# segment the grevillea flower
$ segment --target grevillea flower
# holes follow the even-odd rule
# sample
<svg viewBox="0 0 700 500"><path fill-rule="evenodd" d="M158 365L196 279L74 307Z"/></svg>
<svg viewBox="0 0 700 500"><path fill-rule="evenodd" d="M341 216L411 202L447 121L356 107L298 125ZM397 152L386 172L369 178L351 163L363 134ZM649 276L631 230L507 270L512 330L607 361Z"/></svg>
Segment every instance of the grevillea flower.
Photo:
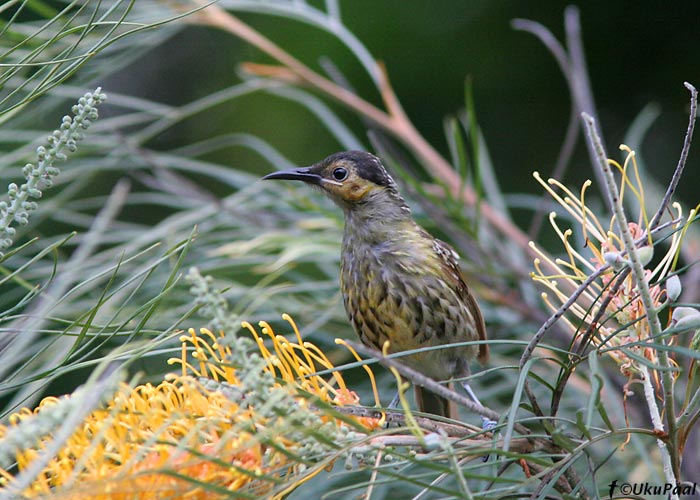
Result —
<svg viewBox="0 0 700 500"><path fill-rule="evenodd" d="M555 212L550 213L549 220L564 247L567 257L553 260L534 243L529 243L540 257L535 259L532 277L548 290L542 294L543 299L552 310L556 310L593 274L600 271L606 264L611 266L588 286L562 319L567 323L577 342L585 334L591 335L591 341L598 345L604 345L608 352L619 364L622 372L630 378L635 376L639 355L656 362L656 351L628 344L649 339L649 326L637 286L630 273L621 283L616 283L618 273L629 264L615 218L603 222L586 203L586 191L591 184L590 179L584 183L579 193L574 193L556 180L550 178L546 183L536 171L533 176L569 214L580 232L579 245L573 243L574 228L562 229ZM624 145L619 148L627 154L623 166L613 160L607 161L621 173L620 197L633 196L639 209L635 217L629 217L629 231L640 246L637 251L645 268L645 276L649 283L651 296L656 307L661 308L666 302L665 281L676 265L685 228L694 219L697 209L692 209L686 219L678 202L672 205L674 220L669 229L670 235L663 245L654 246L649 227L649 217L645 210L645 194L638 170L634 152ZM649 267L654 250L666 249L655 266ZM609 301L603 315L598 312L604 299ZM542 266L544 260L549 266Z"/></svg>
<svg viewBox="0 0 700 500"><path fill-rule="evenodd" d="M342 377L319 348L302 340L294 322L285 315L292 327L298 343L276 335L267 323L260 322L262 336L247 321L243 325L254 337L217 335L206 329L183 335L181 357L168 360L171 365L181 365L180 373L170 375L158 385L145 384L134 387L121 383L107 403L90 412L29 484L15 493L26 498L135 499L181 498L204 499L230 497L232 491L243 498L280 497L333 463L333 452L363 438L366 432L381 424L377 419L335 418L332 412L320 410L325 405L357 404L359 397L346 386ZM0 468L0 494L13 491L15 478L41 456L55 437L46 431L14 452L15 474ZM45 398L35 410L24 409L11 417L9 426L0 426L0 442L37 420L50 417L68 398ZM329 381L315 373L327 369L331 374ZM263 339L271 338L272 350L267 349ZM250 350L257 345L260 354Z"/></svg>

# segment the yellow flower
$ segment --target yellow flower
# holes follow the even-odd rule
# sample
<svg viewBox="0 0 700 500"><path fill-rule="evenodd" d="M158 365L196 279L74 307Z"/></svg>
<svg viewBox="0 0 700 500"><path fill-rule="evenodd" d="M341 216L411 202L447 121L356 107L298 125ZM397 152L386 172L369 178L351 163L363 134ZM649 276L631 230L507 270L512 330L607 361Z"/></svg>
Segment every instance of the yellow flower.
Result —
<svg viewBox="0 0 700 500"><path fill-rule="evenodd" d="M613 291L612 281L627 264L621 237L614 216L603 223L586 202L586 191L591 184L590 179L584 183L579 193L575 194L555 179L545 182L536 171L533 176L568 213L577 225L584 248L577 249L572 242L573 228L562 229L554 212L550 213L549 220L564 247L566 258L552 260L531 241L530 246L541 256L534 260L533 278L549 291L542 294L543 299L552 310L556 310L569 299L570 295L594 273L610 263L610 268L589 285L563 318L578 340L584 332L593 332L592 341L599 345L603 344L607 347L617 347L649 338L649 327L642 302L634 280L630 275ZM628 154L622 166L614 160L608 160L621 174L620 197L634 196L639 210L635 221L627 224L635 241L643 240L647 243L638 250L645 266L651 261L654 247L649 229L649 220L645 208L644 187L639 175L634 151L623 145L619 148ZM660 285L675 267L685 227L693 220L696 210L691 210L688 217L684 219L680 205L675 202L672 207L675 217L666 252L655 267L644 270L649 283L651 295L655 305L660 308L665 300L666 290ZM619 364L623 373L631 378L636 371L636 361L619 348L607 351ZM592 322L598 313L601 302L607 298L611 299L606 311L597 323ZM656 362L656 352L651 349L640 351L635 347L627 348ZM544 260L554 272L546 271L541 264Z"/></svg>
<svg viewBox="0 0 700 500"><path fill-rule="evenodd" d="M240 491L255 497L266 495L278 498L333 463L325 458L316 465L313 460L341 447L344 439L361 439L365 432L380 424L376 419L355 419L354 427L319 410L305 395L339 406L358 403L359 397L347 388L343 379L320 349L308 342L303 342L293 321L284 315L293 328L298 344L275 334L267 323L260 322L262 337L247 321L243 325L253 336L261 355L250 353L250 338L216 335L205 329L183 335L181 356L168 362L181 365L181 374L169 376L158 385L145 384L134 387L122 383L111 400L103 407L93 410L28 486L18 493L27 498L105 499L166 498L209 499L225 497L227 492ZM8 426L0 426L0 439L18 429L23 424L50 414L62 400L46 397L34 411L24 409L12 416ZM48 433L17 451L15 457L18 471L26 470L54 438ZM0 468L1 494L5 488L12 492L14 475ZM319 369L332 371L330 381L315 374ZM264 345L263 336L272 339L272 352Z"/></svg>

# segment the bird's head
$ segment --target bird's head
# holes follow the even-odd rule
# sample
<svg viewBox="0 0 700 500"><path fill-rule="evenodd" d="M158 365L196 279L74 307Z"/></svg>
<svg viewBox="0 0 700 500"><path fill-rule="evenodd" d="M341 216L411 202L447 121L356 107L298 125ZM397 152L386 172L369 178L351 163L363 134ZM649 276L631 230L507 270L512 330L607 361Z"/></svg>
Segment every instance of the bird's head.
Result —
<svg viewBox="0 0 700 500"><path fill-rule="evenodd" d="M329 197L346 211L369 210L374 211L381 208L390 210L393 208L405 213L410 213L406 204L398 192L396 184L377 157L369 153L360 151L347 151L333 154L312 166L279 171L266 175L263 179L299 180L321 188Z"/></svg>

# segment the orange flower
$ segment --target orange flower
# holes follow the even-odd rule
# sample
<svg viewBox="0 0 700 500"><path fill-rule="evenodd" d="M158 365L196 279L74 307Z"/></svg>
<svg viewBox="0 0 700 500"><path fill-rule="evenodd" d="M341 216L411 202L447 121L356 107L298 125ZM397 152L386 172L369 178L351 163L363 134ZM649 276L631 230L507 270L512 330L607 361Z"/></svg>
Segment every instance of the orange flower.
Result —
<svg viewBox="0 0 700 500"><path fill-rule="evenodd" d="M168 360L170 364L180 364L182 369L180 375L170 375L158 385L145 384L134 387L122 383L107 405L92 411L28 487L19 492L27 498L105 499L166 498L209 499L225 497L227 491L242 491L247 495L280 497L328 466L328 462L312 467L314 458L339 448L348 438L361 439L366 431L379 425L377 419L356 419L355 433L348 433L348 424L323 413L308 402L305 395L310 394L322 401L339 406L359 403L359 397L346 387L342 376L318 347L302 340L295 323L285 315L292 327L298 343L274 334L268 323L260 322L262 334L272 340L272 352L265 346L262 336L246 321L242 326L252 334L260 354L250 353L251 339L246 337L228 337L202 328L198 335L192 328L182 338L181 357ZM23 409L11 417L9 427L0 426L0 437L8 435L34 419L48 418L65 398L45 398L35 410ZM17 451L15 458L19 471L27 470L54 438L50 433ZM0 469L1 492L14 487L14 477L9 471ZM329 381L315 374L319 369L333 372Z"/></svg>

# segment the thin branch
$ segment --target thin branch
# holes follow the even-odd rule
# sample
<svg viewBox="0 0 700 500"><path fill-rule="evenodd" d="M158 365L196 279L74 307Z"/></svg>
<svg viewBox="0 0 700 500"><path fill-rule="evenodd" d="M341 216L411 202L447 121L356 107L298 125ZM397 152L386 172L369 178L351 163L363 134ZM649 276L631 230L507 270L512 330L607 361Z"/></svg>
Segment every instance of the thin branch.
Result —
<svg viewBox="0 0 700 500"><path fill-rule="evenodd" d="M561 306L545 321L532 338L522 355L518 366L522 370L525 365L532 355L535 349L549 329L577 302L579 298L597 278L603 274L610 268L607 264L597 270L592 274L571 294L566 302ZM523 388L533 408L533 411L539 416L545 416L536 400L534 393L531 388L529 381L526 378Z"/></svg>
<svg viewBox="0 0 700 500"><path fill-rule="evenodd" d="M596 130L594 117L584 113L583 117L590 143L596 153L598 169L602 171L605 182L605 191L607 195L611 210L615 215L616 221L628 258L631 263L630 268L646 314L650 331L656 342L664 342L660 338L662 329L657 309L650 294L649 285L634 241L632 237L614 176L607 159L604 147ZM671 442L675 440L677 434L672 373L668 370L662 370L662 381L668 431ZM669 449L668 443L657 439L662 458L664 471L668 482L676 482L680 480L678 449ZM646 366L640 365L644 376L645 395L655 430L665 434L654 393ZM671 367L667 352L659 349L658 354L662 366Z"/></svg>
<svg viewBox="0 0 700 500"><path fill-rule="evenodd" d="M494 439L480 429L469 424L457 425L438 421L428 417L413 416L421 428L430 432L443 433L450 438L455 439L454 443L461 447L486 446L482 451L489 454L496 450L501 450L504 446L503 438ZM547 438L518 437L510 440L508 451L514 453L529 453L542 452L555 455L563 452ZM405 425L404 414L395 411L355 406L333 407L336 412L356 417L369 418L381 418L382 414L385 415L387 424ZM403 434L404 430L398 429L402 434L379 435L371 438L371 443L381 443L387 446L413 446L418 447L424 445L414 434Z"/></svg>
<svg viewBox="0 0 700 500"><path fill-rule="evenodd" d="M458 449L465 449L473 450L477 456L494 453L503 448L504 443L502 438L495 440L475 437L468 439L463 438L449 437L450 444ZM418 437L408 434L402 434L398 435L380 435L371 438L370 442L374 445L416 447L423 447L423 444ZM534 445L531 439L521 437L510 441L514 445L510 447L509 452L515 453L530 454L539 451L548 452L547 448ZM430 454L432 459L439 459L434 454Z"/></svg>
<svg viewBox="0 0 700 500"><path fill-rule="evenodd" d="M512 22L513 27L530 33L537 37L549 50L557 62L568 85L573 104L577 111L576 115L580 118L582 111L597 118L596 110L585 60L578 7L570 6L565 11L565 31L568 53L549 30L540 24L532 21L518 19ZM586 144L591 162L595 164L595 151L587 141ZM598 184L602 190L605 183L599 170L594 170Z"/></svg>
<svg viewBox="0 0 700 500"><path fill-rule="evenodd" d="M567 54L564 48L554 36L551 31L541 24L537 22L525 19L516 18L512 20L511 25L514 29L524 31L532 34L537 37L550 52L557 62L565 78L569 79L570 75L570 62Z"/></svg>
<svg viewBox="0 0 700 500"><path fill-rule="evenodd" d="M377 359L382 365L394 368L404 377L416 385L427 389L439 396L463 406L468 410L472 412L496 421L502 416L489 408L478 405L468 398L450 389L417 371L410 368L389 356L384 356L382 352L376 349L370 348L357 342L349 341L345 341L352 347L360 353ZM524 426L516 424L516 429L523 434L528 434L531 432Z"/></svg>
<svg viewBox="0 0 700 500"><path fill-rule="evenodd" d="M584 281L579 286L571 295L568 300L553 313L538 330L529 343L522 355L519 364L519 368L522 369L531 356L537 346L551 326L559 320L565 313L578 299L594 281L609 269L609 265L605 264L598 269L593 273Z"/></svg>
<svg viewBox="0 0 700 500"><path fill-rule="evenodd" d="M659 222L670 201L679 181L686 164L692 139L695 124L697 116L697 91L695 87L686 81L684 85L691 93L689 121L681 154L670 183L659 207L649 224L649 230L654 229Z"/></svg>
<svg viewBox="0 0 700 500"><path fill-rule="evenodd" d="M464 423L460 425L439 421L428 417L414 416L414 419L418 424L420 428L432 432L444 433L445 435L453 437L471 437L484 431L479 428L470 424ZM332 409L339 413L356 417L379 419L384 415L387 425L403 425L406 423L405 416L402 412L391 410L383 410L358 406L337 406Z"/></svg>
<svg viewBox="0 0 700 500"><path fill-rule="evenodd" d="M295 74L300 80L339 102L355 112L365 117L398 139L417 156L428 171L451 188L455 197L462 184L459 175L455 172L447 160L438 153L415 128L401 108L390 85L385 71L378 65L380 92L389 112L385 112L348 90L317 73L267 38L217 5L210 5L199 13L196 19L203 24L217 27L243 39L278 61ZM464 186L462 196L466 203L474 206L479 200L481 213L490 225L524 250L527 254L534 256L534 252L530 249L528 236L510 220L478 197L471 186ZM292 78L283 72L283 80L288 81ZM267 69L268 76L273 71Z"/></svg>
<svg viewBox="0 0 700 500"><path fill-rule="evenodd" d="M514 29L527 32L537 37L540 41L550 52L558 64L573 96L571 68L571 63L565 49L548 29L539 23L524 19L515 19L510 23ZM579 115L580 111L576 102L572 97L570 116L564 140L561 147L551 176L561 180L572 156L580 128ZM539 232L543 218L545 202L550 196L545 192L527 234L534 239Z"/></svg>
<svg viewBox="0 0 700 500"><path fill-rule="evenodd" d="M566 302L559 307L542 325L533 337L524 351L519 362L519 368L522 369L532 355L534 351L545 335L550 329L572 306L578 299L595 280L610 269L609 264L604 264L579 285ZM539 408L529 385L529 381L525 381L524 389L531 403L539 416L544 416ZM656 234L673 224L680 222L680 218L675 220L665 223L657 227L651 231L652 235ZM639 245L647 241L647 236L643 235L635 241L635 245ZM626 249L621 255L624 258L627 254Z"/></svg>
<svg viewBox="0 0 700 500"><path fill-rule="evenodd" d="M615 279L602 302L598 306L598 310L590 322L588 327L580 339L578 347L575 351L576 356L580 361L592 337L595 332L596 328L606 311L609 304L616 295L629 273L629 268L625 268ZM569 365L562 376L558 381L552 396L550 412L551 417L557 414L561 398L568 381L574 370L576 365Z"/></svg>
<svg viewBox="0 0 700 500"><path fill-rule="evenodd" d="M563 142L556 160L554 168L550 177L562 181L566 175L566 171L572 158L580 129L580 125L579 118L575 104L572 101L569 121ZM533 217L528 233L531 239L535 240L539 234L544 218L546 205L546 201L550 199L549 193L545 192L542 196L536 212Z"/></svg>
<svg viewBox="0 0 700 500"><path fill-rule="evenodd" d="M573 98L579 111L579 117L584 112L598 121L598 118L585 59L580 22L579 9L574 6L570 6L565 9L565 31L571 66L570 86ZM605 179L599 169L593 169L600 190L604 193ZM591 163L596 165L596 151L589 141L585 141Z"/></svg>

